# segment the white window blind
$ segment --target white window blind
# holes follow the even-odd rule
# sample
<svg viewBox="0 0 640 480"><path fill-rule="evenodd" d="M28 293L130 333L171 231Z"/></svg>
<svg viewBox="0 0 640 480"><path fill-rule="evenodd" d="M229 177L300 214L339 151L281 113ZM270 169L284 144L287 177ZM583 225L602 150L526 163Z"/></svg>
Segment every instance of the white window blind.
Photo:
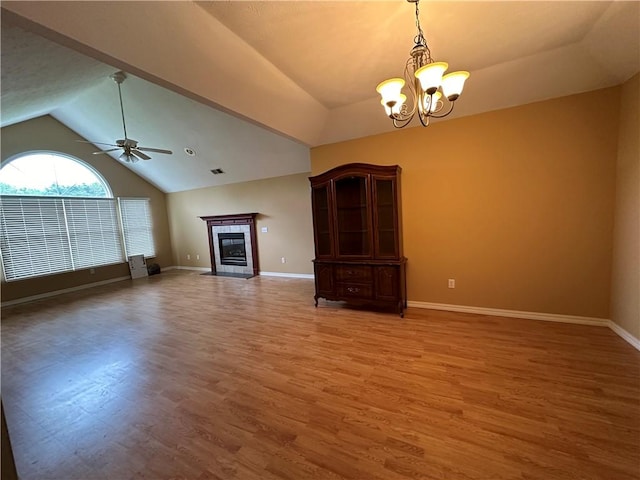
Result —
<svg viewBox="0 0 640 480"><path fill-rule="evenodd" d="M71 270L73 266L70 253L62 199L54 198L3 197L0 202L1 215L0 222L0 241L5 279L17 279Z"/></svg>
<svg viewBox="0 0 640 480"><path fill-rule="evenodd" d="M39 197L15 197L7 196L1 198L0 241L4 273L7 280L16 280L41 275L57 273L108 264L122 262L124 258L115 202L115 199L94 199Z"/></svg>
<svg viewBox="0 0 640 480"><path fill-rule="evenodd" d="M123 253L115 203L114 199L74 199L66 198L64 202L68 227L71 251L75 269L89 268L93 266L117 263L123 261Z"/></svg>
<svg viewBox="0 0 640 480"><path fill-rule="evenodd" d="M155 247L153 239L153 226L149 199L141 198L120 198L119 201L125 247L127 257L135 255L143 255L147 258L155 257Z"/></svg>

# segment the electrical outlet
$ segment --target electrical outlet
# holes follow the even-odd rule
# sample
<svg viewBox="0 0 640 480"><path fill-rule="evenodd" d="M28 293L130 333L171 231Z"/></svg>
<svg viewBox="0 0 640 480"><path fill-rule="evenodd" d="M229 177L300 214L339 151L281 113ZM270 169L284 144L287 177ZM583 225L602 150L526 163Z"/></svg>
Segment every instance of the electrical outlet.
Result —
<svg viewBox="0 0 640 480"><path fill-rule="evenodd" d="M92 267L89 271L89 272L91 275L95 274L95 269L93 268Z"/></svg>
<svg viewBox="0 0 640 480"><path fill-rule="evenodd" d="M191 259L191 255L189 254L186 255L187 260L190 260Z"/></svg>
<svg viewBox="0 0 640 480"><path fill-rule="evenodd" d="M264 233L268 233L268 227L261 227L261 232Z"/></svg>
<svg viewBox="0 0 640 480"><path fill-rule="evenodd" d="M200 259L200 255L198 253L196 256L196 260L199 260Z"/></svg>
<svg viewBox="0 0 640 480"><path fill-rule="evenodd" d="M286 263L286 259L285 257L281 257L281 263L284 264Z"/></svg>
<svg viewBox="0 0 640 480"><path fill-rule="evenodd" d="M455 288L455 279L448 279L448 288L452 289Z"/></svg>

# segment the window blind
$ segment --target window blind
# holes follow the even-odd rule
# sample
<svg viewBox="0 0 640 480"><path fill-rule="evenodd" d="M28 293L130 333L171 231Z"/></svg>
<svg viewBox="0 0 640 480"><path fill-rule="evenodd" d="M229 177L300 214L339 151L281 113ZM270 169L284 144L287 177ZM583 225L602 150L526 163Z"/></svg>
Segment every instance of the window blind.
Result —
<svg viewBox="0 0 640 480"><path fill-rule="evenodd" d="M66 198L64 202L70 242L71 253L75 269L88 268L94 266L123 262L123 253L118 223L115 201L111 199L74 199Z"/></svg>
<svg viewBox="0 0 640 480"><path fill-rule="evenodd" d="M58 198L50 197L17 197L7 196L0 199L0 245L5 279L13 280L121 262L124 258L115 200L109 199Z"/></svg>
<svg viewBox="0 0 640 480"><path fill-rule="evenodd" d="M63 200L59 198L15 197L3 197L0 201L0 243L5 279L17 279L66 271L73 269L65 220Z"/></svg>
<svg viewBox="0 0 640 480"><path fill-rule="evenodd" d="M119 203L122 222L125 249L127 257L141 254L148 258L156 256L153 238L153 226L149 199L143 198L120 198Z"/></svg>

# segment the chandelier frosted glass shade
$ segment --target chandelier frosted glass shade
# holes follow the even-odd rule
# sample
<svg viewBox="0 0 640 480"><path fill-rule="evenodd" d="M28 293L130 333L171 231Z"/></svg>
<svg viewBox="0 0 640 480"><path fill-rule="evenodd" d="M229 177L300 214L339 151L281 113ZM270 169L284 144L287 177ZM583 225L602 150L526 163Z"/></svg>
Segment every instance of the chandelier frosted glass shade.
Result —
<svg viewBox="0 0 640 480"><path fill-rule="evenodd" d="M382 82L376 87L376 91L381 95L383 105L388 105L391 103L397 103L399 100L401 95L401 91L405 84L405 80L401 78L392 78Z"/></svg>
<svg viewBox="0 0 640 480"><path fill-rule="evenodd" d="M463 90L465 82L471 75L466 71L458 71L445 74L449 66L447 62L437 62L432 59L431 54L419 22L419 0L406 0L410 3L415 3L417 34L414 39L414 45L410 53L410 57L406 63L404 78L392 78L379 83L376 90L381 96L381 103L396 128L401 128L407 125L417 115L422 125L427 126L431 117L440 118L447 116L453 111L454 103L460 96ZM408 95L403 94L402 88L408 86Z"/></svg>
<svg viewBox="0 0 640 480"><path fill-rule="evenodd" d="M420 82L422 90L429 95L433 94L437 91L441 84L443 75L448 67L448 63L444 62L433 62L421 67L415 71L414 75Z"/></svg>
<svg viewBox="0 0 640 480"><path fill-rule="evenodd" d="M455 72L452 72L442 77L442 84L441 82L442 91L449 101L455 101L461 94L466 80L471 75L466 71L459 71Z"/></svg>

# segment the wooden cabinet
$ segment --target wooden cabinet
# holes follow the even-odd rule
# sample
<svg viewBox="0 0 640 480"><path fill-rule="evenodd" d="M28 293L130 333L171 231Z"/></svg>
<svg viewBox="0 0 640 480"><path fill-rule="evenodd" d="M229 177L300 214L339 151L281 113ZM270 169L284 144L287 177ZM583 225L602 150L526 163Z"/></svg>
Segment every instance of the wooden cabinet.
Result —
<svg viewBox="0 0 640 480"><path fill-rule="evenodd" d="M347 164L310 178L311 185L315 251L314 267L316 292L315 299L316 306L320 297L329 300L341 300L357 304L396 308L402 317L406 306L406 259L403 255L402 248L400 197L400 167L362 164Z"/></svg>

